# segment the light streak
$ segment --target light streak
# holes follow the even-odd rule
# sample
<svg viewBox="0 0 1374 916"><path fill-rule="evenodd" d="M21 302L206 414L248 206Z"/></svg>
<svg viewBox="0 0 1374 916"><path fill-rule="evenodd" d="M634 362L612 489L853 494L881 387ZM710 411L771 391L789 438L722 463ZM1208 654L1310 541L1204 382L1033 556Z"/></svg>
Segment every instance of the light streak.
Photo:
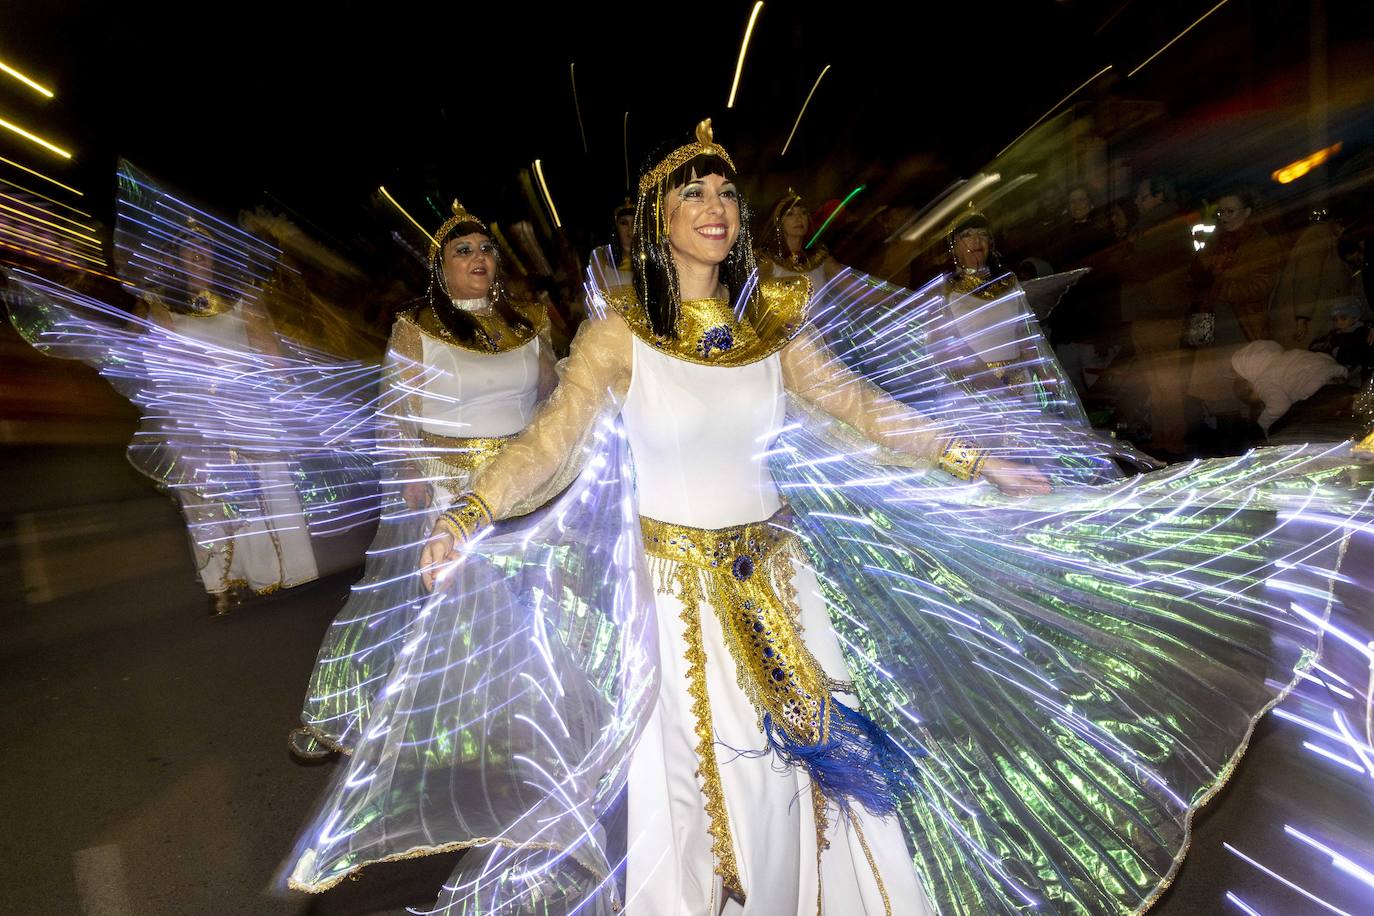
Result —
<svg viewBox="0 0 1374 916"><path fill-rule="evenodd" d="M33 196L68 210L88 219L94 219L92 215L41 193L11 181L0 179L0 184Z"/></svg>
<svg viewBox="0 0 1374 916"><path fill-rule="evenodd" d="M84 197L84 193L74 188L33 169L15 162L4 157L0 157L0 161L6 164L42 179L61 188L74 194L79 197ZM89 217L91 215L82 213Z"/></svg>
<svg viewBox="0 0 1374 916"><path fill-rule="evenodd" d="M805 246L810 249L831 223L854 197L866 188L866 185L859 185L849 193L831 213L818 229L811 239Z"/></svg>
<svg viewBox="0 0 1374 916"><path fill-rule="evenodd" d="M727 104L727 109L733 108L743 68L747 50L756 21L764 5L762 0L758 0L755 4L751 13L741 45L740 51Z"/></svg>
<svg viewBox="0 0 1374 916"><path fill-rule="evenodd" d="M1374 887L1374 873L1304 833L1285 823L1284 828L1285 833L1295 837L1310 846L1331 857L1331 864L1346 873L1356 878L1370 887Z"/></svg>
<svg viewBox="0 0 1374 916"><path fill-rule="evenodd" d="M1001 173L979 174L961 185L957 191L900 237L905 241L915 241L921 238L936 226L943 222L976 194L1001 180Z"/></svg>
<svg viewBox="0 0 1374 916"><path fill-rule="evenodd" d="M379 185L379 192L412 224L428 239L433 240L433 236L406 211L384 187Z"/></svg>
<svg viewBox="0 0 1374 916"><path fill-rule="evenodd" d="M15 214L27 221L41 224L58 231L88 242L98 248L100 244L99 239L87 234L81 233L40 217L34 216L4 204L0 204L0 210ZM94 231L91 227L87 227L72 220L66 221L89 231ZM54 214L49 214L45 211L30 205L32 209L37 209L41 212L59 219L67 219ZM1 197L23 204L23 201L13 198L8 195L0 194Z"/></svg>
<svg viewBox="0 0 1374 916"><path fill-rule="evenodd" d="M1245 903L1237 896L1232 892L1228 891L1226 894L1226 899L1237 907L1248 916L1264 916Z"/></svg>
<svg viewBox="0 0 1374 916"><path fill-rule="evenodd" d="M580 109L575 76L575 62L570 62L570 76L572 92L577 120L582 143L585 155L588 151L588 148L586 136Z"/></svg>
<svg viewBox="0 0 1374 916"><path fill-rule="evenodd" d="M1343 147L1343 142L1338 142L1330 146L1289 164L1273 172L1271 176L1273 180L1281 184L1287 184L1304 176L1314 169L1329 160L1331 156L1340 152Z"/></svg>
<svg viewBox="0 0 1374 916"><path fill-rule="evenodd" d="M821 71L806 98L799 112L789 135L780 155L785 156L806 109L811 99L825 74L832 67L828 63Z"/></svg>
<svg viewBox="0 0 1374 916"><path fill-rule="evenodd" d="M1226 4L1229 0L1221 0L1219 2L1139 65L1128 73L1128 78L1132 77L1192 30L1204 20Z"/></svg>
<svg viewBox="0 0 1374 916"><path fill-rule="evenodd" d="M1365 771L1361 765L1310 741L1303 741L1303 747L1312 752L1331 760L1348 768L1359 774L1364 775Z"/></svg>
<svg viewBox="0 0 1374 916"><path fill-rule="evenodd" d="M16 69L0 60L0 71L12 77L28 86L35 91L49 99L54 97L53 91L42 85Z"/></svg>
<svg viewBox="0 0 1374 916"><path fill-rule="evenodd" d="M0 118L0 126L48 150L65 159L72 159L72 154L47 140L7 120Z"/></svg>
<svg viewBox="0 0 1374 916"><path fill-rule="evenodd" d="M540 188L554 221L555 227L561 229L561 222L549 190L543 173L541 160L537 159L533 163L535 172L539 182Z"/></svg>
<svg viewBox="0 0 1374 916"><path fill-rule="evenodd" d="M1005 147L997 153L994 159L1001 156L1044 121L1062 105L1079 92L1108 71L1112 69L1112 65L1109 64L1090 77L1056 103Z"/></svg>
<svg viewBox="0 0 1374 916"><path fill-rule="evenodd" d="M1371 778L1374 778L1374 762L1366 753L1362 744L1354 735L1346 723L1344 718L1338 710L1332 709L1332 718L1346 742L1356 753L1358 758Z"/></svg>
<svg viewBox="0 0 1374 916"><path fill-rule="evenodd" d="M1338 908L1248 856L1237 849L1228 842L1223 842L1223 847L1236 856L1251 865L1288 887L1339 916L1352 916L1354 915Z"/></svg>
<svg viewBox="0 0 1374 916"><path fill-rule="evenodd" d="M121 278L99 271L90 269L78 264L45 254L22 246L16 245L0 240L0 246L21 252L27 255L117 282L124 286L133 288L134 284Z"/></svg>
<svg viewBox="0 0 1374 916"><path fill-rule="evenodd" d="M104 260L97 255L85 254L64 246L51 239L16 228L12 225L0 223L0 233L49 249L54 250L70 258L77 259L102 266L108 266Z"/></svg>

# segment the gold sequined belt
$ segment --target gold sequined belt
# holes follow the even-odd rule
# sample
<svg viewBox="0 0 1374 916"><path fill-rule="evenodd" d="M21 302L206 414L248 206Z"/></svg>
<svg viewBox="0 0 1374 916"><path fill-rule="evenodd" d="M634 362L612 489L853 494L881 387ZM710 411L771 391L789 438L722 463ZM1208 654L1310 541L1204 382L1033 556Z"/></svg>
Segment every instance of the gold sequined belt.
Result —
<svg viewBox="0 0 1374 916"><path fill-rule="evenodd" d="M745 581L776 552L788 546L796 536L790 531L791 519L790 511L785 507L766 520L718 529L701 529L641 516L641 527L645 552L658 559L687 564L705 570L731 574L740 581Z"/></svg>
<svg viewBox="0 0 1374 916"><path fill-rule="evenodd" d="M697 753L716 868L728 893L743 898L744 892L736 864L717 760L701 628L702 603L710 605L720 623L724 640L736 665L737 683L754 706L763 730L765 719L799 743L813 745L828 738L828 701L832 690L847 687L829 679L802 639L791 564L797 541L786 506L768 520L719 529L700 529L641 516L644 547L658 573L659 591L676 595L682 603L689 694L693 701ZM819 843L825 838L825 801L813 790Z"/></svg>
<svg viewBox="0 0 1374 916"><path fill-rule="evenodd" d="M421 431L421 438L425 447L421 457L432 464L430 476L443 477L458 477L459 490L466 490L469 476L494 457L514 436L484 437L449 437Z"/></svg>

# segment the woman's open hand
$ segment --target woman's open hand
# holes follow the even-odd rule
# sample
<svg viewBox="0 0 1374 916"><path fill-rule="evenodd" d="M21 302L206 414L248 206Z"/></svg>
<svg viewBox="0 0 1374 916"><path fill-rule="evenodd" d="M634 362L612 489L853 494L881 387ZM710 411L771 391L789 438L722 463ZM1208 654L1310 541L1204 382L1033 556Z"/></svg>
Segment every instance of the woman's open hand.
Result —
<svg viewBox="0 0 1374 916"><path fill-rule="evenodd" d="M1002 492L1010 496L1044 495L1052 491L1048 478L1032 465L1007 459L989 458L983 466L982 475Z"/></svg>
<svg viewBox="0 0 1374 916"><path fill-rule="evenodd" d="M423 548L420 559L420 572L423 585L427 591L432 591L437 576L447 563L458 560L458 553L453 533L436 526Z"/></svg>

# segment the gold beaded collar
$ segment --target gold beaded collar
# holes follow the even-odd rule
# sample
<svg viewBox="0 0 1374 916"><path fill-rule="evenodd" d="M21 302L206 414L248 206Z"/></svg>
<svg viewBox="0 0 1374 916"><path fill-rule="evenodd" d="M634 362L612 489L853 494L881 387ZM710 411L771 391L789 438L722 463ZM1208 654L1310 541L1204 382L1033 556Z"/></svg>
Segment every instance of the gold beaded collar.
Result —
<svg viewBox="0 0 1374 916"><path fill-rule="evenodd" d="M425 335L448 346L475 353L490 355L508 352L522 347L547 328L548 318L546 311L538 303L512 302L512 306L532 323L533 332L509 325L495 312L486 313L472 312L468 313L477 323L482 333L476 342L459 341L446 327L431 303L402 314L401 319L410 321Z"/></svg>
<svg viewBox="0 0 1374 916"><path fill-rule="evenodd" d="M828 251L822 247L787 258L780 258L763 248L756 252L756 259L761 263L770 263L782 269L802 273L808 272L823 263L828 256Z"/></svg>
<svg viewBox="0 0 1374 916"><path fill-rule="evenodd" d="M993 300L1005 295L1013 289L1016 282L1014 277L1010 274L994 279L974 273L959 271L951 275L947 283L948 293L953 296L973 295L980 299Z"/></svg>
<svg viewBox="0 0 1374 916"><path fill-rule="evenodd" d="M647 344L671 356L701 365L735 367L757 362L781 350L802 328L811 293L811 282L802 275L761 280L747 307L743 320L737 320L727 299L682 300L674 338L660 337L654 333L646 311L629 286L617 288L607 293L607 304L624 319L637 337Z"/></svg>

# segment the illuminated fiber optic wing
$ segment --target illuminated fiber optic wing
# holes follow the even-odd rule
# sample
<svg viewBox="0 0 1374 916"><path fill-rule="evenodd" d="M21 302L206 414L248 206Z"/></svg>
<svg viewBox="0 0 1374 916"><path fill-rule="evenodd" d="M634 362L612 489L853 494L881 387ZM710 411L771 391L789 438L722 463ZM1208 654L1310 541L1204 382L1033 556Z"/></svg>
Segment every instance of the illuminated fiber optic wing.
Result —
<svg viewBox="0 0 1374 916"><path fill-rule="evenodd" d="M795 511L865 709L913 755L923 752L920 794L903 802L902 815L926 890L943 913L1138 913L1168 887L1187 842L1193 814L1227 779L1257 720L1317 661L1321 631L1341 600L1334 589L1348 537L1374 520L1369 484L1355 481L1349 445L1262 450L1243 457L1182 465L1095 487L1063 485L1052 495L1018 502L936 472L894 467L884 453L830 420L801 408L774 450L773 471ZM1354 598L1368 603L1367 585Z"/></svg>
<svg viewBox="0 0 1374 916"><path fill-rule="evenodd" d="M264 487L292 486L314 536L337 534L366 523L376 514L376 474L372 465L374 400L380 370L375 364L324 359L302 353L263 353L251 346L246 328L251 321L237 308L201 321L214 321L217 335L194 333L173 318L170 328L25 272L13 270L5 297L13 324L34 347L51 356L82 361L92 366L139 409L143 419L127 454L134 467L165 488L190 490L242 524L269 511L263 504Z"/></svg>
<svg viewBox="0 0 1374 916"><path fill-rule="evenodd" d="M600 819L624 786L631 749L656 696L657 672L651 585L642 560L627 443L615 422L600 419L585 444L583 471L573 485L546 509L476 541L451 576L397 632L395 658L344 764L285 869L282 881L299 890L324 891L367 864L470 847L437 903L435 912L610 912L615 890Z"/></svg>
<svg viewBox="0 0 1374 916"><path fill-rule="evenodd" d="M1256 720L1313 663L1346 539L1374 517L1348 446L1277 449L1084 486L1068 467L1053 495L1016 502L982 483L965 485L864 439L854 427L796 402L766 453L816 569L865 711L913 757L919 789L898 802L918 869L933 901L946 913L1131 913L1143 908L1171 880L1195 810L1226 779ZM281 876L296 889L323 891L371 863L470 848L430 913L609 912L617 902L602 821L618 792L658 686L650 570L637 533L632 460L620 429L604 412L593 422L576 483L543 511L509 520L470 543L463 563L393 631L395 651L344 765ZM996 430L1016 398L965 389L935 373L943 385L928 417L956 431L981 422ZM870 385L835 356L828 370L846 384ZM1306 615L1293 609L1293 595L1320 597ZM1074 455L1075 444L1059 442L1041 456Z"/></svg>
<svg viewBox="0 0 1374 916"><path fill-rule="evenodd" d="M1096 483L1121 477L1122 467L1146 468L1159 466L1152 457L1091 429L1074 389L1066 377L1015 279L1001 278L955 291L943 276L917 290L909 290L847 268L815 292L807 320L824 336L836 358L904 403L1002 454L1033 461L1058 482Z"/></svg>

